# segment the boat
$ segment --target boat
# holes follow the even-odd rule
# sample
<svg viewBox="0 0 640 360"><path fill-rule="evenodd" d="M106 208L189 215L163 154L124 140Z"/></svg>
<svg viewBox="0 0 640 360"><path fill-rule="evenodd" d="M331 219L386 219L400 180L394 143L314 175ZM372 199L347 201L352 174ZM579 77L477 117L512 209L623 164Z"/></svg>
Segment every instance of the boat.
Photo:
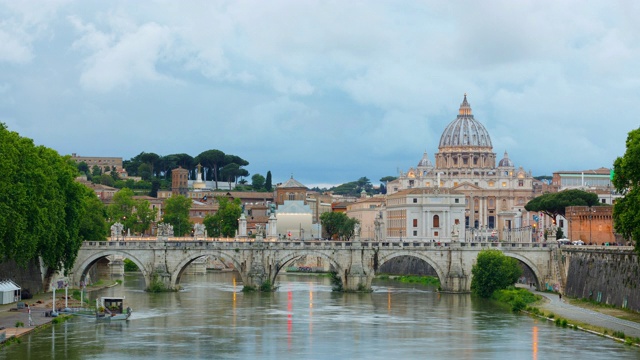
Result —
<svg viewBox="0 0 640 360"><path fill-rule="evenodd" d="M132 309L130 307L124 308L124 297L101 297L100 299L96 299L96 319L99 320L109 321L120 320L128 320L132 313Z"/></svg>

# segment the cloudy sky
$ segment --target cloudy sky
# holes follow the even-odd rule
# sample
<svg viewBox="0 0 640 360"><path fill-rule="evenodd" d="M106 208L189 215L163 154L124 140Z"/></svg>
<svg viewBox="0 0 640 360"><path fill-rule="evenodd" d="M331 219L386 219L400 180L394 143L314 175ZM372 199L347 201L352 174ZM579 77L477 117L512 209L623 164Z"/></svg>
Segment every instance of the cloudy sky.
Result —
<svg viewBox="0 0 640 360"><path fill-rule="evenodd" d="M627 133L640 127L640 1L342 1L0 1L0 118L11 130L64 154L131 158L144 151L165 155L184 152L193 156L212 148L247 159L250 174L271 172L275 183L293 177L307 185L339 184L366 176L376 185L379 179L416 165L426 150L433 160L442 131L455 117L466 92L476 119L482 122L489 132L499 160L506 149L514 163L538 176L561 170L581 170L612 166L613 159L624 154Z"/></svg>

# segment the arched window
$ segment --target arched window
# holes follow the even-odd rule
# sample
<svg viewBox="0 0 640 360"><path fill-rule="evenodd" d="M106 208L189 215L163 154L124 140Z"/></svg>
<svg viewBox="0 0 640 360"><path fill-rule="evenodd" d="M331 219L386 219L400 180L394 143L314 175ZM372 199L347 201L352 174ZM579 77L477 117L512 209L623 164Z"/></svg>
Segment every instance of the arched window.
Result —
<svg viewBox="0 0 640 360"><path fill-rule="evenodd" d="M439 222L439 217L438 215L434 215L433 218L433 227L436 228L440 227Z"/></svg>

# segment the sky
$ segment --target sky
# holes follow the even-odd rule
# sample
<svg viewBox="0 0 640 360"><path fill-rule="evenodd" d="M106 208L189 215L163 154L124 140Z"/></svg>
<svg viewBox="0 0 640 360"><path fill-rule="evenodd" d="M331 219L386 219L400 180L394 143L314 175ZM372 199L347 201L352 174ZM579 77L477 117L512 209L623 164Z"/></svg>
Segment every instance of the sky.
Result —
<svg viewBox="0 0 640 360"><path fill-rule="evenodd" d="M0 120L12 131L65 155L122 157L125 161L145 151L163 155L186 153L193 156L212 148L247 159L249 175L271 173L275 184L293 177L309 187L335 185L366 177L376 186L380 178L416 167L425 150L433 161L443 129L456 117L465 92L475 117L488 130L498 161L506 150L514 164L538 176L560 171L611 167L616 157L624 155L627 133L640 127L640 1L507 0L501 1L169 1L24 1L0 0Z"/></svg>

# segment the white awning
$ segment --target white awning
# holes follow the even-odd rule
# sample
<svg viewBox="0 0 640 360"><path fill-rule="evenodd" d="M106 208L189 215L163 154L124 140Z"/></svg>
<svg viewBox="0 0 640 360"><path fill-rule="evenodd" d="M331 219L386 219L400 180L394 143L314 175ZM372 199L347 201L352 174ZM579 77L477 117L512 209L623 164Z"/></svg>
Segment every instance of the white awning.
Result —
<svg viewBox="0 0 640 360"><path fill-rule="evenodd" d="M5 281L0 281L0 292L2 292L20 290L21 288L12 281L10 280L3 280Z"/></svg>

